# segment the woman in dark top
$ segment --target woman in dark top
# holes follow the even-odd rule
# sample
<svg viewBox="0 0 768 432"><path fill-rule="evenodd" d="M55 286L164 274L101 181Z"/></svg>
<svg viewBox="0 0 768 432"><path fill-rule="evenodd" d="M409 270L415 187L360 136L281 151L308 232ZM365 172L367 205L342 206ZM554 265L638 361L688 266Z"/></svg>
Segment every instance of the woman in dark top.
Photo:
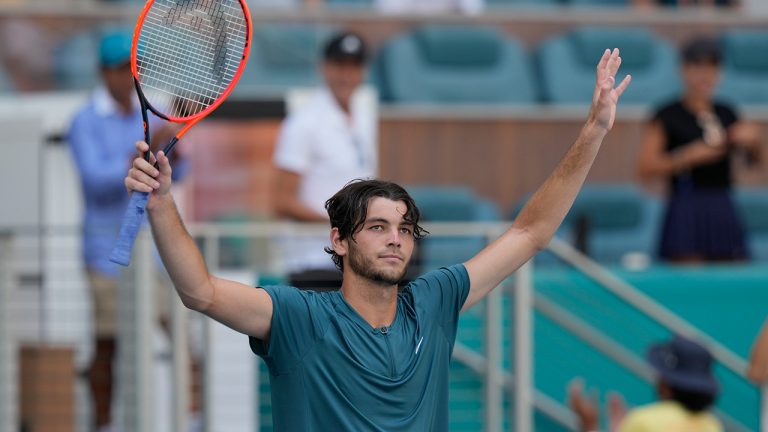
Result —
<svg viewBox="0 0 768 432"><path fill-rule="evenodd" d="M660 244L660 258L672 262L736 261L745 260L749 257L743 226L730 196L732 180L731 163L741 155L745 155L748 162L753 165L759 160L759 141L756 127L739 120L733 109L726 104L713 100L713 94L719 79L721 54L717 43L710 39L696 39L685 46L682 52L682 76L685 88L681 99L659 109L651 121L642 145L638 168L639 176L645 180L660 178L667 179L669 195Z"/></svg>

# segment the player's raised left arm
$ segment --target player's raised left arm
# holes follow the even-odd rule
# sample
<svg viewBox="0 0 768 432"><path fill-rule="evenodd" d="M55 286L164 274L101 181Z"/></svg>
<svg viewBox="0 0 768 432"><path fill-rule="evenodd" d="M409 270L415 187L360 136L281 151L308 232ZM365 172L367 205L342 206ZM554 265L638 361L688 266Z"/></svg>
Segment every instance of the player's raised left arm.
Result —
<svg viewBox="0 0 768 432"><path fill-rule="evenodd" d="M618 99L632 79L628 76L616 87L615 77L621 63L618 49L605 51L597 67L596 82L591 109L587 120L574 144L570 148L549 177L530 199L511 226L505 233L475 256L465 263L470 279L470 292L462 310L466 310L476 303L535 254L547 245L570 209L585 179L606 134L613 126Z"/></svg>

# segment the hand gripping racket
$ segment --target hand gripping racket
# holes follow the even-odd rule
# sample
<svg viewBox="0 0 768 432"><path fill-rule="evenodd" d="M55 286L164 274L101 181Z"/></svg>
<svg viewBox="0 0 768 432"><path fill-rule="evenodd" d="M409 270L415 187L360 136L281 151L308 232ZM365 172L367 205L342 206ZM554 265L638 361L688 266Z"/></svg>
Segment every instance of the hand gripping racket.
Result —
<svg viewBox="0 0 768 432"><path fill-rule="evenodd" d="M178 141L191 127L218 107L230 93L242 73L248 57L252 29L250 16L244 0L148 0L139 18L134 31L131 60L131 68L142 111L145 139L148 145L150 141L147 109L166 121L187 123L163 149L166 156ZM142 224L149 194L144 192L134 192L123 220L118 239L109 258L113 262L125 266L129 264L134 240ZM143 155L149 161L149 151Z"/></svg>

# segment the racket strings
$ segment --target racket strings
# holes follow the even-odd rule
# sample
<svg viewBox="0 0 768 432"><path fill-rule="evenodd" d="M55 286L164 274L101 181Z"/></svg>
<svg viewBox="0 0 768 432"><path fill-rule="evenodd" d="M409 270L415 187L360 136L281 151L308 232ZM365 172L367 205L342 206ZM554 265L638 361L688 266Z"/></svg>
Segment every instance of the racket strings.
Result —
<svg viewBox="0 0 768 432"><path fill-rule="evenodd" d="M145 96L154 109L170 117L183 118L196 115L210 106L225 92L234 79L241 65L247 41L248 26L240 2L236 0L156 0L147 14L140 32L137 50L137 69L140 83Z"/></svg>
<svg viewBox="0 0 768 432"><path fill-rule="evenodd" d="M193 62L194 52L205 51L206 58L212 56L211 49L217 41L210 41L203 39L197 41L178 32L168 33L164 42L168 43L168 34L172 37L171 43L178 45L187 40L191 41L192 52L187 49L178 50L179 56L167 51L163 53L169 60L164 69L163 73L154 78L159 78L163 75L172 75L189 74L188 82L176 83L178 88L185 91L180 92L179 97L172 100L172 110L184 115L191 114L204 108L212 103L221 92L225 89L230 77L223 76L220 68L213 67L205 62ZM199 16L192 16L189 22L194 31L198 29L203 21ZM177 22L175 16L182 15L177 13L167 22ZM218 58L226 57L225 51L221 50ZM156 79L161 84L168 84L168 80ZM194 92L196 87L205 90L204 92ZM218 42L220 45L224 38L219 37ZM224 34L219 30L219 35ZM206 31L200 34L206 35Z"/></svg>

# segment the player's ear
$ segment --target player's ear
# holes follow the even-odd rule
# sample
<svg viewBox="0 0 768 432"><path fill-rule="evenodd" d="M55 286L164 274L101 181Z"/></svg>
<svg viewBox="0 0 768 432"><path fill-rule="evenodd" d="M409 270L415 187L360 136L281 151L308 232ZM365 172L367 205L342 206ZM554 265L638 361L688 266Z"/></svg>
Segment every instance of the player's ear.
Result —
<svg viewBox="0 0 768 432"><path fill-rule="evenodd" d="M337 255L341 256L345 256L347 254L348 246L348 239L342 239L338 228L332 228L330 234L331 247Z"/></svg>

